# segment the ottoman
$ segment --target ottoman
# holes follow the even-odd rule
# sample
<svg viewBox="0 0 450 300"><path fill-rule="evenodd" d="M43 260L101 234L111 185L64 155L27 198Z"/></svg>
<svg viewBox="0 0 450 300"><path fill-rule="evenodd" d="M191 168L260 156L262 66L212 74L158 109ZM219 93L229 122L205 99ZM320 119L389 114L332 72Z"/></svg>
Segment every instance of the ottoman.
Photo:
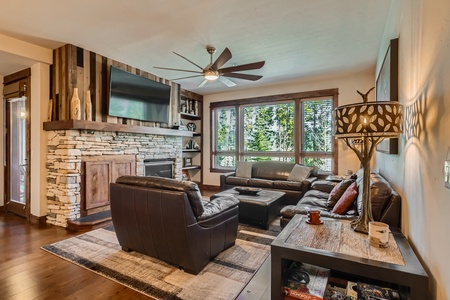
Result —
<svg viewBox="0 0 450 300"><path fill-rule="evenodd" d="M239 200L239 222L257 226L262 228L267 229L272 221L279 215L283 201L284 201L285 193L271 190L262 190L254 195L247 195L239 194L235 189L229 189L214 195L210 197L213 199L223 196L232 195Z"/></svg>

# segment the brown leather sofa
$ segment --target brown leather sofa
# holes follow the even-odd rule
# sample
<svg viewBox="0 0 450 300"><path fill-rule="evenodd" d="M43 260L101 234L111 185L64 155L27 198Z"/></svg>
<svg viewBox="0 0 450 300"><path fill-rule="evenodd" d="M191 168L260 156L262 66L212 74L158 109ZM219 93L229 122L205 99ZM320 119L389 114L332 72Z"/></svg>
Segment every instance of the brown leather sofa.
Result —
<svg viewBox="0 0 450 300"><path fill-rule="evenodd" d="M295 205L311 187L311 183L317 179L317 168L313 169L316 170L309 177L302 181L292 181L288 180L290 174L296 163L273 161L263 161L259 162L254 162L251 167L251 177L248 178L236 176L236 171L220 175L220 190L223 191L238 186L259 188L278 191L286 193L283 205L291 204Z"/></svg>
<svg viewBox="0 0 450 300"><path fill-rule="evenodd" d="M297 214L307 214L308 210L320 210L321 216L339 219L356 219L362 210L362 177L363 173L361 168L356 174L356 181L358 188L358 196L352 208L344 214L337 214L332 212L333 207L329 203L329 196L336 183L324 180L320 180L313 183L310 190L304 196L296 205L285 206L280 213L282 217L280 221L282 228ZM401 197L382 176L375 172L371 172L370 177L371 195L372 213L375 221L383 222L395 227L400 227L401 205Z"/></svg>
<svg viewBox="0 0 450 300"><path fill-rule="evenodd" d="M189 273L198 274L211 259L230 246L234 245L237 234L238 222L238 200L233 196L217 198L211 201L203 201L197 183L157 177L123 176L117 179L115 183L110 184L111 213L113 223L118 240L124 251L136 251L167 262L183 269Z"/></svg>

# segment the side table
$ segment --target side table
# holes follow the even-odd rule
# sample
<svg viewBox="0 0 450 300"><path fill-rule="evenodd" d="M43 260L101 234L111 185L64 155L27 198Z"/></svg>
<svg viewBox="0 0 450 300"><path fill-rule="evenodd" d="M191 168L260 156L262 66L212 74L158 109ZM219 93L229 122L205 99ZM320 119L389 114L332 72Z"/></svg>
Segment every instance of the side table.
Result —
<svg viewBox="0 0 450 300"><path fill-rule="evenodd" d="M288 266L290 261L297 261L311 264L330 269L332 274L337 273L346 279L357 280L374 284L388 283L399 287L399 290L405 291L407 299L414 300L428 299L429 294L428 285L428 276L403 234L397 228L390 228L391 232L388 248L384 249L372 247L368 244L367 235L355 232L350 227L349 221L327 219L323 217L324 225L309 225L305 223L307 217L300 215L296 215L283 230L271 245L271 300L282 299L283 270Z"/></svg>

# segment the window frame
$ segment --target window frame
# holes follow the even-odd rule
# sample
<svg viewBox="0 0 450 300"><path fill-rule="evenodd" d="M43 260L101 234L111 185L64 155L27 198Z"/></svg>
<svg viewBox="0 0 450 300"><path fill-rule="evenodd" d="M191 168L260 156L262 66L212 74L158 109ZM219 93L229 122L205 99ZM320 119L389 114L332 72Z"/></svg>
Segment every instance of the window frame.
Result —
<svg viewBox="0 0 450 300"><path fill-rule="evenodd" d="M238 162L245 156L243 152L243 146L239 139L243 133L243 124L242 119L244 106L266 104L276 104L282 102L294 102L294 159L295 163L301 163L306 155L308 157L320 157L329 156L333 162L331 173L338 171L338 153L337 140L333 138L332 145L332 150L331 154L327 152L303 152L301 143L303 139L303 122L300 122L303 106L301 105L302 101L312 100L329 97L333 99L332 110L338 106L338 88L328 89L267 96L223 101L210 103L210 118L211 122L210 143L210 172L225 173L235 171L232 169L216 168L214 163L217 158L218 154L216 150L216 117L215 113L219 108L234 107L236 110L236 146L234 152L227 152L234 155ZM283 152L262 152L264 153L279 157L286 156ZM292 157L289 151L288 157ZM224 154L225 152L220 152L220 154Z"/></svg>

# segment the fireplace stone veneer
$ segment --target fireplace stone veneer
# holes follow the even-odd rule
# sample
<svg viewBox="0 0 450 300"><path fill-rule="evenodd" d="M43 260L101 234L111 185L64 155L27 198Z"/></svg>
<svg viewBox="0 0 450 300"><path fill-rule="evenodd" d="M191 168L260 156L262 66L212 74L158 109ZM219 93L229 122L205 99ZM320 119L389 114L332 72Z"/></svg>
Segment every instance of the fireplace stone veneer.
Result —
<svg viewBox="0 0 450 300"><path fill-rule="evenodd" d="M84 158L89 157L113 155L134 155L136 164L135 168L137 176L144 176L144 160L155 159L169 159L174 161L174 178L181 179L182 158L182 137L178 136L159 135L135 133L113 132L78 130L56 130L47 132L48 138L48 147L46 167L48 172L47 177L47 223L67 228L67 221L76 219L82 216L80 212L82 184L82 162Z"/></svg>

